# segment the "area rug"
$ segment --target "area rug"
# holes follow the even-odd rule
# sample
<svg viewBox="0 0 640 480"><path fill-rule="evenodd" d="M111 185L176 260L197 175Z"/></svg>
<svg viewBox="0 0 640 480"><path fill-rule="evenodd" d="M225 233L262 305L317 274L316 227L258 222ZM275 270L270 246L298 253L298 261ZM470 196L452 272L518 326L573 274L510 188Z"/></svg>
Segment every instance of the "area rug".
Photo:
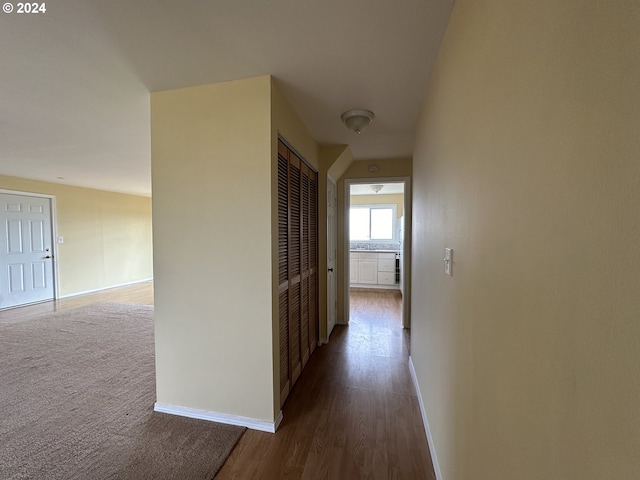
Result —
<svg viewBox="0 0 640 480"><path fill-rule="evenodd" d="M101 303L0 326L0 478L4 480L41 479L53 480L118 479L126 480L155 479L208 480L214 477L245 430L244 428L152 412L155 399L153 306Z"/></svg>

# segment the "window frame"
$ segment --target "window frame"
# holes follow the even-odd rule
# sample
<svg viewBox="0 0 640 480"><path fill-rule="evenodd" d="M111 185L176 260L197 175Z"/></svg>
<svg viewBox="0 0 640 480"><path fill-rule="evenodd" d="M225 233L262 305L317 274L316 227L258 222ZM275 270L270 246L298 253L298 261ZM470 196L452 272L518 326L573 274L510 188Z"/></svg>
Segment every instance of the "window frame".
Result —
<svg viewBox="0 0 640 480"><path fill-rule="evenodd" d="M351 203L349 206L349 242L359 242L363 243L367 242L372 243L393 243L397 242L398 233L397 230L397 204L355 204ZM392 209L392 239L371 239L371 210L376 210L379 209ZM369 239L364 240L360 239L351 239L351 209L369 209Z"/></svg>

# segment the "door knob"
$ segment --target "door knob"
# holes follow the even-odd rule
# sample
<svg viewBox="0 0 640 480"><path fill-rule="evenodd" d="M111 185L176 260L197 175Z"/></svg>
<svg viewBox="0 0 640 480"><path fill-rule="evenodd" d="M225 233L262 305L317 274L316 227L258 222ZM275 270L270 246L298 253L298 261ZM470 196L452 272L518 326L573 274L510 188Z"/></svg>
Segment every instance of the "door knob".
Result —
<svg viewBox="0 0 640 480"><path fill-rule="evenodd" d="M48 259L52 258L52 256L48 255L43 258Z"/></svg>
<svg viewBox="0 0 640 480"><path fill-rule="evenodd" d="M335 270L333 268L329 268L328 271L328 272L332 272Z"/></svg>

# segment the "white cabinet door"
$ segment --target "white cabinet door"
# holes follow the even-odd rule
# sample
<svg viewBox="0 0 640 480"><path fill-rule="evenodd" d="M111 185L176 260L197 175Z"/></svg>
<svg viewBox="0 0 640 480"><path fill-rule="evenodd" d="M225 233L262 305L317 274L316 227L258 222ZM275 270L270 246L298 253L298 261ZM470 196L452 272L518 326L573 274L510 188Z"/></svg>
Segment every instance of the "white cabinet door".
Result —
<svg viewBox="0 0 640 480"><path fill-rule="evenodd" d="M377 271L377 259L365 258L361 258L359 262L359 284L378 284Z"/></svg>
<svg viewBox="0 0 640 480"><path fill-rule="evenodd" d="M350 253L350 283L355 284L359 283L359 258L357 253Z"/></svg>

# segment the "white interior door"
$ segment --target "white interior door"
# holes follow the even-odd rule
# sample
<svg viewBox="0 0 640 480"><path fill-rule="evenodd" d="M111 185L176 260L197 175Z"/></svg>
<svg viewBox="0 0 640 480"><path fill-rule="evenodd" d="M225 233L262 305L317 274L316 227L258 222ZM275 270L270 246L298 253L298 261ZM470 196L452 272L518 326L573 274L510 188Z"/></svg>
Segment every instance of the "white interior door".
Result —
<svg viewBox="0 0 640 480"><path fill-rule="evenodd" d="M327 341L336 323L337 311L337 189L335 184L328 177L327 188L327 264L328 268L327 281Z"/></svg>
<svg viewBox="0 0 640 480"><path fill-rule="evenodd" d="M53 247L52 240L52 207L50 198L0 193L0 309L31 303L54 299Z"/></svg>

